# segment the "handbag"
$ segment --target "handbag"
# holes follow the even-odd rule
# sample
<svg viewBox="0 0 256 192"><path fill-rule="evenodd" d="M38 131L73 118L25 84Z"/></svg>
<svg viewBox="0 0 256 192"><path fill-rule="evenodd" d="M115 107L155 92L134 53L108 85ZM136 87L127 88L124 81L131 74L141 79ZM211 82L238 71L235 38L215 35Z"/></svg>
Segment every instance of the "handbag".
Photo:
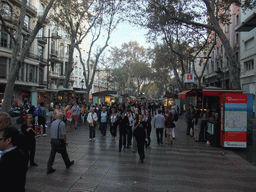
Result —
<svg viewBox="0 0 256 192"><path fill-rule="evenodd" d="M97 121L93 120L93 115L91 113L91 115L93 121L93 125L96 125L97 123Z"/></svg>
<svg viewBox="0 0 256 192"><path fill-rule="evenodd" d="M58 125L58 130L57 134L58 132L56 143L55 143L57 146L57 152L60 153L64 150L65 150L65 145L66 147L64 139L60 139L59 136L59 126L61 122L61 120Z"/></svg>
<svg viewBox="0 0 256 192"><path fill-rule="evenodd" d="M194 131L191 127L190 129L190 136L193 137L193 131Z"/></svg>

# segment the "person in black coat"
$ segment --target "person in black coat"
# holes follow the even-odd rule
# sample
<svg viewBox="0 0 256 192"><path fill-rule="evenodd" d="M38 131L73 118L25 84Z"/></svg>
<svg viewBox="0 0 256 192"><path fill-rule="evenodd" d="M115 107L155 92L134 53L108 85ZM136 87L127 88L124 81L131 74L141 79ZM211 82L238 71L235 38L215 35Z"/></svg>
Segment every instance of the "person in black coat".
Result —
<svg viewBox="0 0 256 192"><path fill-rule="evenodd" d="M127 116L125 116L125 112L123 111L122 110L121 117L119 119L119 131L120 135L119 142L119 152L121 152L122 146L123 144L124 148L126 148L126 135L127 131L126 130L128 129L129 125L129 121Z"/></svg>
<svg viewBox="0 0 256 192"><path fill-rule="evenodd" d="M117 130L118 122L118 116L116 112L116 108L111 108L111 114L109 119L110 127L110 132L112 136L112 140L115 140Z"/></svg>
<svg viewBox="0 0 256 192"><path fill-rule="evenodd" d="M138 149L138 153L140 157L141 162L143 163L143 161L145 158L144 147L145 143L145 139L147 136L147 129L146 122L143 121L143 116L141 115L139 115L139 121L138 119L135 123L134 132L137 142Z"/></svg>
<svg viewBox="0 0 256 192"><path fill-rule="evenodd" d="M1 172L0 176L1 186L1 191L11 191L24 192L25 190L25 186L27 169L27 158L23 151L18 147L20 142L20 133L16 128L12 127L8 127L0 130L0 150L2 151L2 155L0 159L0 168Z"/></svg>
<svg viewBox="0 0 256 192"><path fill-rule="evenodd" d="M33 166L39 166L35 163L34 158L35 158L36 142L35 136L36 136L35 128L35 124L33 122L33 116L32 114L28 114L24 123L21 127L21 132L24 134L25 138L25 147L27 151L29 154L30 165Z"/></svg>

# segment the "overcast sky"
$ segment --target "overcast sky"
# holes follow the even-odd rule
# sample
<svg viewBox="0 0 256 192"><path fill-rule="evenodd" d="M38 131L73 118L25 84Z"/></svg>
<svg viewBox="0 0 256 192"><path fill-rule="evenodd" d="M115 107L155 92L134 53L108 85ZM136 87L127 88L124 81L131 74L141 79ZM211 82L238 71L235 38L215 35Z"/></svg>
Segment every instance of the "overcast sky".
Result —
<svg viewBox="0 0 256 192"><path fill-rule="evenodd" d="M147 30L142 28L137 27L127 23L120 23L117 28L111 36L109 46L112 47L116 47L121 48L121 46L123 43L127 43L131 41L136 41L138 42L140 46L142 46L146 48L150 47L150 44L146 42L146 36Z"/></svg>

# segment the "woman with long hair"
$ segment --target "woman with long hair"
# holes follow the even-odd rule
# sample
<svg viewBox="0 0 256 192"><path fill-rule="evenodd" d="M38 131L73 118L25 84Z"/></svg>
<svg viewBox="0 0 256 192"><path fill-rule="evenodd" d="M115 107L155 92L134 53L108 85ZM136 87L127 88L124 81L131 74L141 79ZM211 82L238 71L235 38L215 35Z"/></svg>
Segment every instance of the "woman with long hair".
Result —
<svg viewBox="0 0 256 192"><path fill-rule="evenodd" d="M35 135L36 137L35 124L33 122L33 116L32 114L28 114L23 125L21 127L21 132L24 134L25 138L25 145L26 149L29 154L30 165L33 166L39 166L35 163L34 158L35 158L36 142Z"/></svg>
<svg viewBox="0 0 256 192"><path fill-rule="evenodd" d="M62 109L61 111L60 106L59 104L55 104L55 108L53 116L53 121L57 119L57 115L60 113L62 113Z"/></svg>
<svg viewBox="0 0 256 192"><path fill-rule="evenodd" d="M65 115L67 119L66 127L67 125L66 129L66 133L67 132L72 128L72 120L73 110L72 112L71 107L72 106L68 105L67 106L65 109Z"/></svg>
<svg viewBox="0 0 256 192"><path fill-rule="evenodd" d="M169 111L168 116L166 119L165 123L167 138L167 144L171 144L171 145L173 144L172 129L175 127L173 114L174 113L170 112Z"/></svg>

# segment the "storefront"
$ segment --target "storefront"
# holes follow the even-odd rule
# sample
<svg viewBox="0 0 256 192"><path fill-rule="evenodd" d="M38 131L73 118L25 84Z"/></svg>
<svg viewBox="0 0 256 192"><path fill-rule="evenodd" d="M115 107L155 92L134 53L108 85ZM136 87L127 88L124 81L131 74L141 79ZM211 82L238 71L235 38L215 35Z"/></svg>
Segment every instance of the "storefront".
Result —
<svg viewBox="0 0 256 192"><path fill-rule="evenodd" d="M166 93L163 97L163 103L165 107L166 111L167 110L172 106L177 104L179 107L180 109L179 102L180 104L179 100L181 99L178 99L178 95L168 92L166 92Z"/></svg>
<svg viewBox="0 0 256 192"><path fill-rule="evenodd" d="M54 110L55 104L60 104L60 105L72 103L76 102L76 99L75 94L73 90L65 89L59 89L61 90L53 89L52 90L50 89L46 90L42 89L38 89L38 99L37 101L39 105L42 101L43 102L46 108L50 111Z"/></svg>
<svg viewBox="0 0 256 192"><path fill-rule="evenodd" d="M116 91L104 91L102 92L93 93L92 96L92 103L95 104L99 104L97 105L103 104L107 104L109 106L113 103L120 100L119 99L119 98Z"/></svg>

